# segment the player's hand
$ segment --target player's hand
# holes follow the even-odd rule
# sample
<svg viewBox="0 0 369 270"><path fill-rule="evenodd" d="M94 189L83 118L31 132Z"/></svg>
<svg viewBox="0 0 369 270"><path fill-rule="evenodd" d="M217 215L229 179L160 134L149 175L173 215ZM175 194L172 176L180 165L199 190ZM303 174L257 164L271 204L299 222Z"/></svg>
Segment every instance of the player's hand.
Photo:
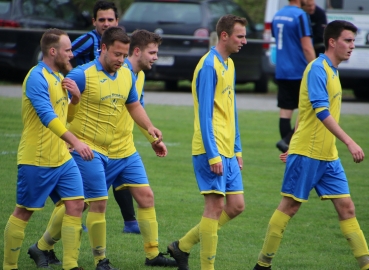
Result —
<svg viewBox="0 0 369 270"><path fill-rule="evenodd" d="M162 142L156 143L156 141L155 141L151 143L153 149L158 157L164 157L166 156L168 152L166 147L164 143Z"/></svg>
<svg viewBox="0 0 369 270"><path fill-rule="evenodd" d="M91 150L89 146L82 142L77 142L73 147L75 151L77 151L82 158L83 160L87 161L91 161L94 157L93 151Z"/></svg>
<svg viewBox="0 0 369 270"><path fill-rule="evenodd" d="M78 103L81 95L80 91L75 81L69 78L64 78L62 82L62 87L68 90L69 92L72 96L72 100L76 101L72 104L74 104Z"/></svg>
<svg viewBox="0 0 369 270"><path fill-rule="evenodd" d="M280 154L279 157L282 162L286 163L287 158L288 154L288 150L287 152Z"/></svg>
<svg viewBox="0 0 369 270"><path fill-rule="evenodd" d="M242 157L240 157L236 156L236 160L237 159L240 170L244 169L243 168L243 161Z"/></svg>
<svg viewBox="0 0 369 270"><path fill-rule="evenodd" d="M162 134L162 132L160 130L153 126L148 129L148 133L154 138L156 138L158 139L154 142L153 143L159 144L162 140L163 139Z"/></svg>
<svg viewBox="0 0 369 270"><path fill-rule="evenodd" d="M212 172L220 176L224 175L223 174L223 167L222 162L220 162L210 165L210 168Z"/></svg>
<svg viewBox="0 0 369 270"><path fill-rule="evenodd" d="M353 141L351 143L347 144L348 149L352 155L353 159L353 160L355 163L359 163L363 161L365 156L364 152L363 151L360 146Z"/></svg>

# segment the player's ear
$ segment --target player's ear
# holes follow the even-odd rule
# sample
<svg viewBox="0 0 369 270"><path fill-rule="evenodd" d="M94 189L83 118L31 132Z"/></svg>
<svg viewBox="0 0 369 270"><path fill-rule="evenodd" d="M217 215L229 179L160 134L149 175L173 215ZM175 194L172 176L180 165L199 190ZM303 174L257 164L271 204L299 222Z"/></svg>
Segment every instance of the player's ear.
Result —
<svg viewBox="0 0 369 270"><path fill-rule="evenodd" d="M136 55L140 53L140 51L139 47L135 47L134 50L134 54Z"/></svg>
<svg viewBox="0 0 369 270"><path fill-rule="evenodd" d="M49 55L51 56L55 56L56 54L56 49L53 47L51 47L49 51Z"/></svg>

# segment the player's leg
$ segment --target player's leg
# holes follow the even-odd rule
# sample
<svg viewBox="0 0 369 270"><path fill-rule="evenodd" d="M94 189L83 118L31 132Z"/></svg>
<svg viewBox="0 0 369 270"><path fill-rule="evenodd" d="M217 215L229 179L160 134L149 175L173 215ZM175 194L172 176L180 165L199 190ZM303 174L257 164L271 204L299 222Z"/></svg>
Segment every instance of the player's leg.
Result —
<svg viewBox="0 0 369 270"><path fill-rule="evenodd" d="M164 257L162 253L159 252L158 233L158 225L154 203L154 194L149 184L146 172L140 156L137 152L132 155L120 161L126 164L123 172L122 170L120 176L116 181L113 186L118 187L126 187L128 186L131 193L138 205L137 214L137 219L143 239L145 255L146 255L145 264L151 266L177 266L174 260Z"/></svg>
<svg viewBox="0 0 369 270"><path fill-rule="evenodd" d="M89 207L86 219L86 224L88 231L89 239L94 259L94 263L96 266L96 270L105 269L115 269L111 265L105 254L106 250L106 223L105 214L108 195L107 185L105 175L105 168L108 161L107 157L95 151L94 152L94 159L86 163L75 150L72 155L77 164L81 174L83 182L85 201L89 203Z"/></svg>
<svg viewBox="0 0 369 270"><path fill-rule="evenodd" d="M327 167L326 172L316 188L319 196L323 199L331 199L338 214L340 228L350 247L361 269L369 269L369 257L368 246L355 214L355 206L351 198L347 179L340 160L339 159L334 161L325 162Z"/></svg>
<svg viewBox="0 0 369 270"><path fill-rule="evenodd" d="M281 194L284 196L276 210L274 212L269 222L263 246L258 258L258 262L253 270L271 269L272 260L274 257L281 243L283 236L283 234L291 218L296 214L300 207L302 202L307 202L311 188L314 187L323 174L322 169L320 166L320 161L311 159L300 155L290 155L287 161L283 182L281 190Z"/></svg>

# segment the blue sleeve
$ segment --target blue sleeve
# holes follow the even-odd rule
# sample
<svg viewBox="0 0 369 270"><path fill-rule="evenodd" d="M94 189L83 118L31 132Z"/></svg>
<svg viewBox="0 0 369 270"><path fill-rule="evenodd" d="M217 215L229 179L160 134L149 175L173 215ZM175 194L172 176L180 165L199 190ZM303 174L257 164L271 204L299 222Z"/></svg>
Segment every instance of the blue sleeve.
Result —
<svg viewBox="0 0 369 270"><path fill-rule="evenodd" d="M209 160L218 156L219 154L214 135L213 130L213 126L212 122L213 118L214 98L214 93L216 86L217 80L216 73L213 67L205 65L199 72L197 78L196 82L197 96L199 104L199 123L205 150L207 156Z"/></svg>
<svg viewBox="0 0 369 270"><path fill-rule="evenodd" d="M39 72L32 72L28 78L26 82L26 88L25 93L27 97L30 101L42 123L46 128L52 120L58 117L55 113L54 109L51 103L48 88L48 83L44 76Z"/></svg>
<svg viewBox="0 0 369 270"><path fill-rule="evenodd" d="M304 12L300 14L298 18L299 24L299 37L301 38L307 36L312 36L312 33L310 19L309 15L306 13Z"/></svg>
<svg viewBox="0 0 369 270"><path fill-rule="evenodd" d="M75 81L78 87L80 92L83 93L84 89L85 91L86 83L86 79L84 71L81 67L78 66L70 71L67 75L66 78L69 78ZM70 98L70 95L69 96Z"/></svg>
<svg viewBox="0 0 369 270"><path fill-rule="evenodd" d="M141 95L139 100L143 108L145 106L144 101L144 89L142 89Z"/></svg>
<svg viewBox="0 0 369 270"><path fill-rule="evenodd" d="M328 93L326 87L327 79L327 75L325 71L323 66L313 64L311 67L310 71L308 73L307 83L308 93L309 99L312 105L313 109L320 108L324 107L329 108L329 100Z"/></svg>
<svg viewBox="0 0 369 270"><path fill-rule="evenodd" d="M138 96L135 85L136 84L136 80L134 75L131 71L131 74L132 86L127 99L126 102L126 104L128 104L138 101Z"/></svg>
<svg viewBox="0 0 369 270"><path fill-rule="evenodd" d="M72 50L74 57L78 57L82 55L88 54L94 46L94 42L92 37L88 34L84 34L72 42Z"/></svg>
<svg viewBox="0 0 369 270"><path fill-rule="evenodd" d="M236 98L236 94L234 94L234 101L235 119L235 132L236 130L235 137L235 141L234 152L237 153L242 152L242 148L240 136L239 130L238 119L237 107Z"/></svg>

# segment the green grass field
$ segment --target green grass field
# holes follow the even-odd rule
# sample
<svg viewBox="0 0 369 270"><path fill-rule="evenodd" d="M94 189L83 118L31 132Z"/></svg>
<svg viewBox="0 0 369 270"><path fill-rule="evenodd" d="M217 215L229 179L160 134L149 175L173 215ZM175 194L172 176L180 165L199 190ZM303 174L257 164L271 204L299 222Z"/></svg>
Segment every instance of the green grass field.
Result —
<svg viewBox="0 0 369 270"><path fill-rule="evenodd" d="M246 210L240 216L223 227L219 232L216 270L244 270L253 268L262 245L269 218L281 199L279 192L285 165L279 161L275 143L279 139L278 126L278 112L239 111L239 124L242 137L244 161L243 179L245 192ZM164 252L169 243L179 238L191 228L199 222L203 208L203 198L199 193L193 172L191 160L191 144L193 125L193 107L182 107L147 105L147 111L155 125L162 130L169 153L165 159L157 158L145 138L135 129L135 142L144 162L155 195L156 209L159 226L159 249ZM273 270L346 270L359 269L346 241L341 234L337 218L332 205L329 201L320 201L313 190L309 202L303 205L300 211L289 225L273 265ZM0 200L2 208L0 215L0 242L3 243L3 231L8 218L15 206L15 192L17 171L16 162L16 154L21 132L20 99L0 98ZM108 201L107 220L107 256L115 266L121 269L149 269L143 265L145 258L141 236L122 234L123 221L112 195ZM358 219L365 234L369 237L368 193L369 187L368 179L369 171L368 160L360 164L355 164L345 146L339 141L338 145L341 159L350 182L352 196L355 202ZM28 225L19 261L19 269L36 269L34 263L28 258L27 251L28 247L39 239L43 232L53 208L52 202L48 201L44 210L35 213ZM369 153L368 129L369 125L369 116L344 115L340 118L342 127ZM83 234L80 258L80 265L87 270L94 270L87 232ZM190 258L190 266L192 270L199 270L199 244L193 248ZM57 255L62 256L60 243L56 248ZM3 259L3 251L1 247L0 258Z"/></svg>

